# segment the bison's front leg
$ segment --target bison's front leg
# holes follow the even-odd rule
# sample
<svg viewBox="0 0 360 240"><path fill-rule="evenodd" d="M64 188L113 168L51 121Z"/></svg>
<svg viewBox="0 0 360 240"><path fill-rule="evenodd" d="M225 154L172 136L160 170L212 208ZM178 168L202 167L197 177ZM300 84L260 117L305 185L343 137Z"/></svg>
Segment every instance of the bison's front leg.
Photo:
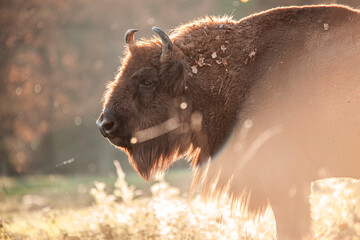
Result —
<svg viewBox="0 0 360 240"><path fill-rule="evenodd" d="M268 198L274 214L276 222L277 233L278 240L305 240L311 239L311 210L310 205L309 198L311 191L311 187L310 183L303 186L296 185L288 187L279 188L279 186L275 186L267 191L268 193Z"/></svg>

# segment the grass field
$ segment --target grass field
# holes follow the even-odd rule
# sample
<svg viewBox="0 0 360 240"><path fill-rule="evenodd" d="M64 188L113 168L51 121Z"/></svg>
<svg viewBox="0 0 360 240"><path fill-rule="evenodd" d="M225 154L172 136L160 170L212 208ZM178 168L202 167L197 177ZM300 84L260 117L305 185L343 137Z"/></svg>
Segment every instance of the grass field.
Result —
<svg viewBox="0 0 360 240"><path fill-rule="evenodd" d="M260 221L255 223L240 213L232 215L226 204L204 203L196 196L190 198L186 196L186 185L190 184L190 173L186 171L169 172L167 180L160 180L146 185L138 177L132 176L125 177L119 167L117 177L102 177L87 176L68 178L60 176L38 176L19 179L0 178L3 189L0 196L0 239L32 239L78 240L89 239L155 239L247 239L275 239L275 224L272 213L269 209ZM347 179L329 179L314 183L312 196L315 239L353 240L360 239L360 183ZM127 181L138 186L137 188L128 185ZM181 190L173 186L180 186Z"/></svg>

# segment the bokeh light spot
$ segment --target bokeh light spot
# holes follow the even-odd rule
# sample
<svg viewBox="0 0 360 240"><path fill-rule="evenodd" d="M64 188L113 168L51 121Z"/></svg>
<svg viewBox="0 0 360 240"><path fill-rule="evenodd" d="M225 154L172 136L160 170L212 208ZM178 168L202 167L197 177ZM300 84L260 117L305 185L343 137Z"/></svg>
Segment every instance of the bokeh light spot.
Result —
<svg viewBox="0 0 360 240"><path fill-rule="evenodd" d="M137 142L137 138L133 137L132 137L130 141L132 145L133 144L136 144Z"/></svg>
<svg viewBox="0 0 360 240"><path fill-rule="evenodd" d="M42 29L44 26L44 22L43 21L39 21L37 24L37 28L40 29Z"/></svg>
<svg viewBox="0 0 360 240"><path fill-rule="evenodd" d="M22 92L22 88L21 87L17 87L19 88L16 88L15 92L17 96L20 96Z"/></svg>
<svg viewBox="0 0 360 240"><path fill-rule="evenodd" d="M148 18L146 22L147 22L147 24L151 25L155 23L155 19L150 17L151 18Z"/></svg>
<svg viewBox="0 0 360 240"><path fill-rule="evenodd" d="M182 102L180 105L180 107L183 111L184 110L187 108L187 103L186 102Z"/></svg>
<svg viewBox="0 0 360 240"><path fill-rule="evenodd" d="M251 119L248 119L244 121L244 126L246 129L250 129L252 127L253 123Z"/></svg>
<svg viewBox="0 0 360 240"><path fill-rule="evenodd" d="M74 123L76 126L80 126L82 123L82 118L80 116L76 116L74 119Z"/></svg>
<svg viewBox="0 0 360 240"><path fill-rule="evenodd" d="M38 94L41 92L42 88L40 84L36 84L34 87L34 91L37 95Z"/></svg>
<svg viewBox="0 0 360 240"><path fill-rule="evenodd" d="M203 117L201 113L199 112L194 112L191 116L191 125L194 130L201 130L202 121Z"/></svg>

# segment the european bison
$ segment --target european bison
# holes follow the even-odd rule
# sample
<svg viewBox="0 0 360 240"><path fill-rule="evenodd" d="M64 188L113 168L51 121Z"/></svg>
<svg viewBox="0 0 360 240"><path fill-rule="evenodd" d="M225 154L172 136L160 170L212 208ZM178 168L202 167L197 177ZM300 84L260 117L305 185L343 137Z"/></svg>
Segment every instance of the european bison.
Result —
<svg viewBox="0 0 360 240"><path fill-rule="evenodd" d="M136 30L129 30L125 36L128 50L116 79L109 84L104 99L103 112L97 122L104 137L127 153L131 163L146 181L152 174L167 169L174 161L183 156L191 160L191 165L198 169L194 179L194 187L199 181L202 186L202 195L206 197L219 197L226 195L234 208L245 208L255 217L260 215L269 204L274 212L279 240L311 239L311 219L309 198L312 180L330 177L360 178L360 12L343 6L304 6L272 9L237 21L225 17L221 19L208 17L181 26L173 30L170 37L157 27L152 28L160 37L137 42L132 39Z"/></svg>

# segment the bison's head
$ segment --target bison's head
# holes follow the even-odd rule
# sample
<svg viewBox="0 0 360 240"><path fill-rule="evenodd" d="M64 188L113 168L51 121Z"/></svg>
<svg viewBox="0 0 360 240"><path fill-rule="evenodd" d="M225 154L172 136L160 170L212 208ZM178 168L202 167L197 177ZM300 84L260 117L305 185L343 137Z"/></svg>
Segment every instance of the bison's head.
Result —
<svg viewBox="0 0 360 240"><path fill-rule="evenodd" d="M191 137L189 121L191 110L191 104L187 96L184 66L174 50L173 44L169 37L159 28L152 28L159 36L162 42L155 40L137 43L133 40L134 33L138 30L129 30L125 35L128 51L118 75L115 80L109 84L104 99L103 111L97 122L103 136L109 139L111 143L124 150L129 155L130 161L143 178L148 179L152 173L166 169L174 160L188 151L190 147Z"/></svg>

